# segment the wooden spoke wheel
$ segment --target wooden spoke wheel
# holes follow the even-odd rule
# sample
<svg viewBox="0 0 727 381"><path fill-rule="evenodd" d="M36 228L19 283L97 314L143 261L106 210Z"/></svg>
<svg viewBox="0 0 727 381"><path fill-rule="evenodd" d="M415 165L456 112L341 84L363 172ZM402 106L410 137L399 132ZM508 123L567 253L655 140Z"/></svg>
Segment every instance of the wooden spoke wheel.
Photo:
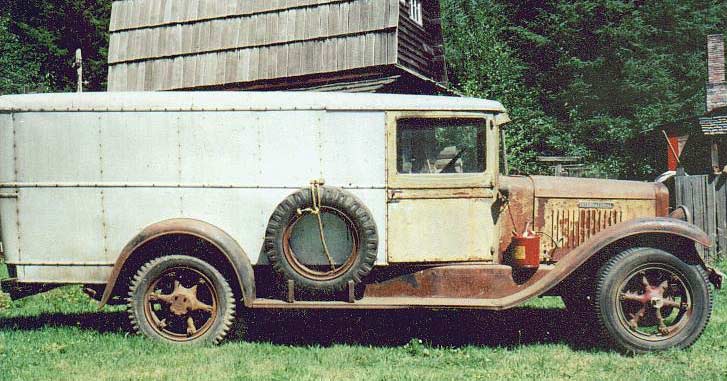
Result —
<svg viewBox="0 0 727 381"><path fill-rule="evenodd" d="M647 341L658 341L665 340L675 335L686 326L695 311L691 302L693 292L684 278L678 271L662 264L651 264L633 270L622 283L615 307L621 324L635 335Z"/></svg>

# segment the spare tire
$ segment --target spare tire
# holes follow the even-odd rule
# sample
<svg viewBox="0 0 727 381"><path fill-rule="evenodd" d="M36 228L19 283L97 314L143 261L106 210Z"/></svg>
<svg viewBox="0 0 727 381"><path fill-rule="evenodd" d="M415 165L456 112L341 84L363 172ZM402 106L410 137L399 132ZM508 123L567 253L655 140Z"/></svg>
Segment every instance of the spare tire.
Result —
<svg viewBox="0 0 727 381"><path fill-rule="evenodd" d="M357 283L371 271L376 259L378 244L378 237L376 225L368 208L355 196L349 192L334 187L314 186L312 188L302 189L292 194L279 204L272 214L267 227L264 246L266 254L275 271L288 280L293 280L296 288L308 291L329 293L345 289L349 281Z"/></svg>

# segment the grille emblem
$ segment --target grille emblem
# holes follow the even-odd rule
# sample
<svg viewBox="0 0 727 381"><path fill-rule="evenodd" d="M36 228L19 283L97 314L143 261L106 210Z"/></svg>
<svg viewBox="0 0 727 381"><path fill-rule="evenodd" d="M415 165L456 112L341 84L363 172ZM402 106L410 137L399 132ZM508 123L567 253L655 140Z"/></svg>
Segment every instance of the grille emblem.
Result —
<svg viewBox="0 0 727 381"><path fill-rule="evenodd" d="M614 204L610 202L603 202L587 201L583 201L585 202L580 202L578 203L578 207L582 209L612 209L614 208Z"/></svg>

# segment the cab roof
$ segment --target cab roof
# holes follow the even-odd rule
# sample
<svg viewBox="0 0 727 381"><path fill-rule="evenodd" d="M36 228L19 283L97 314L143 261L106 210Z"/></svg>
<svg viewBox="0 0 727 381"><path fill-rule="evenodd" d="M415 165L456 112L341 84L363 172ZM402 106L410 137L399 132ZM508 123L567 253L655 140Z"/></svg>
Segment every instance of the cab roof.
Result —
<svg viewBox="0 0 727 381"><path fill-rule="evenodd" d="M476 98L415 95L317 92L197 92L110 92L88 93L61 93L0 96L0 112L46 112L69 111L242 111L297 110L384 111L463 111L505 113L505 109L500 102Z"/></svg>

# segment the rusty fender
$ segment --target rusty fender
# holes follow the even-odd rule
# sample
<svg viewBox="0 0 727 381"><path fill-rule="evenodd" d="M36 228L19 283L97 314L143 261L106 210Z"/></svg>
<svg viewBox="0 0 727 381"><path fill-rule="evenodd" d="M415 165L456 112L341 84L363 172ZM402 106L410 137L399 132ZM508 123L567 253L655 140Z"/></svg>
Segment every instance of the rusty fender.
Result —
<svg viewBox="0 0 727 381"><path fill-rule="evenodd" d="M146 227L123 248L108 279L99 308L103 307L111 297L121 271L129 257L140 247L158 238L172 234L190 235L207 241L219 250L227 259L233 268L243 294L243 301L246 307L251 305L255 298L255 286L253 269L250 260L244 251L232 237L218 227L202 221L193 219L180 218L167 220Z"/></svg>
<svg viewBox="0 0 727 381"><path fill-rule="evenodd" d="M513 307L533 297L544 294L564 280L593 256L611 244L626 238L647 234L663 234L665 239L669 236L679 236L708 247L712 245L706 233L697 227L680 220L664 217L634 219L623 222L605 229L591 237L588 241L574 249L561 260L555 266L549 273L529 287L518 292L498 300L495 309L504 309ZM714 278L721 280L720 274L706 265L702 257L697 256L701 264L710 274L710 281L718 286Z"/></svg>

